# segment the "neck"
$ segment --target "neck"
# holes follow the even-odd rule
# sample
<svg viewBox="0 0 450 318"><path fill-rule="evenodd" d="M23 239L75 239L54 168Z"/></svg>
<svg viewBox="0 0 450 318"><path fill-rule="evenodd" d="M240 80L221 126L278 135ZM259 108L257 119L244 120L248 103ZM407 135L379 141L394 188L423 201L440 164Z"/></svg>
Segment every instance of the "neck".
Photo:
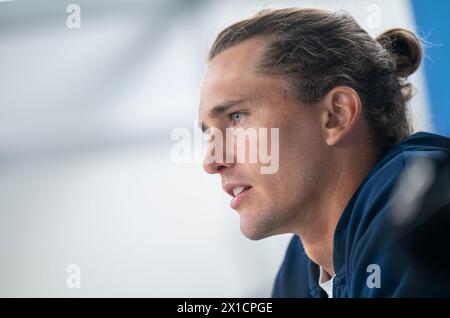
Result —
<svg viewBox="0 0 450 318"><path fill-rule="evenodd" d="M359 156L357 161L353 155L348 158L343 157L335 162L333 173L328 180L335 180L328 183L327 189L322 189L321 194L322 199L311 207L307 214L311 216L296 233L301 239L306 253L311 260L318 265L330 276L335 275L333 260L334 233L338 222L345 208L353 195L363 180L368 174L376 162L375 157L362 158Z"/></svg>

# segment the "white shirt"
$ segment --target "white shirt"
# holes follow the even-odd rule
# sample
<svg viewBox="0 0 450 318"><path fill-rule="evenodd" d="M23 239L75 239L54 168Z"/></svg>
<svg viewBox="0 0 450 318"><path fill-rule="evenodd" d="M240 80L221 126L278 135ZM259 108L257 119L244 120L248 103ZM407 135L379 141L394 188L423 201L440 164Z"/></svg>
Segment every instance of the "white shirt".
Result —
<svg viewBox="0 0 450 318"><path fill-rule="evenodd" d="M327 293L328 297L329 298L333 298L333 280L336 275L335 275L328 280L322 283L322 281L323 271L321 265L320 267L319 286Z"/></svg>

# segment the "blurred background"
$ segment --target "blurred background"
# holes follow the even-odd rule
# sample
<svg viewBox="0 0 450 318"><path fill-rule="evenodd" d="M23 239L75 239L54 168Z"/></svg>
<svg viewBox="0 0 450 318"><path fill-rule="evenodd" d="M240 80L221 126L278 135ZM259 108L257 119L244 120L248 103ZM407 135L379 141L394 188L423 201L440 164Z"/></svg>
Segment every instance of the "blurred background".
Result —
<svg viewBox="0 0 450 318"><path fill-rule="evenodd" d="M240 232L238 215L229 207L229 197L221 190L219 177L205 174L200 163L183 164L172 161L171 152L175 143L170 137L175 128L185 127L193 132L198 107L200 82L206 66L208 49L218 32L228 24L268 7L300 6L348 10L373 37L390 27L404 27L415 31L428 42L424 64L411 79L417 90L411 109L415 130L425 130L450 135L450 108L445 97L450 55L450 3L446 1L399 0L343 1L285 1L89 0L18 0L0 2L0 297L270 297L272 284L283 257L290 235L278 236L255 242L247 240ZM70 264L76 264L80 270L80 289L68 285Z"/></svg>

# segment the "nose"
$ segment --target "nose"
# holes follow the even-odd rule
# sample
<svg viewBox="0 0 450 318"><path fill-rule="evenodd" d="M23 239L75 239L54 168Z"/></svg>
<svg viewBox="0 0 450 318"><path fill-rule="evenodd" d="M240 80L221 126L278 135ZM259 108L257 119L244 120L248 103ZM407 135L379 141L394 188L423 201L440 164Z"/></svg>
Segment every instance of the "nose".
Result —
<svg viewBox="0 0 450 318"><path fill-rule="evenodd" d="M206 153L204 157L203 164L203 169L209 174L214 174L222 172L225 169L234 167L234 159L233 162L229 163L226 162L226 150L216 149L212 143L208 142ZM218 151L222 151L222 156L215 153Z"/></svg>
<svg viewBox="0 0 450 318"><path fill-rule="evenodd" d="M234 164L224 162L220 163L213 160L213 161L208 162L207 163L206 158L203 163L203 169L209 174L214 174L222 172L223 170L227 168L231 168L233 165Z"/></svg>

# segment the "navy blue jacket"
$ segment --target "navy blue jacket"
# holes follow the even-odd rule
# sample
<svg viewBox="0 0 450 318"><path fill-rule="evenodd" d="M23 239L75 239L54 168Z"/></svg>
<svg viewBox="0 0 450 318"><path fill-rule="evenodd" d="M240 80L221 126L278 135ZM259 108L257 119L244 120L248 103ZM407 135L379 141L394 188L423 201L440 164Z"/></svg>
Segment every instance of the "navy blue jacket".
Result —
<svg viewBox="0 0 450 318"><path fill-rule="evenodd" d="M333 297L450 297L450 281L439 275L429 268L425 268L405 251L403 241L408 236L403 234L402 229L393 225L389 214L395 196L391 195L403 170L414 158L425 157L436 162L450 156L450 139L431 133L419 132L405 139L400 143L392 147L374 167L360 185L344 210L335 230L333 255L335 275L333 283ZM283 262L276 278L272 293L272 297L328 297L318 284L319 267L308 258L298 236L294 236L290 242ZM379 284L374 286L374 263L379 269ZM446 248L441 253L450 253L450 244L445 244ZM450 227L447 242L450 243Z"/></svg>

